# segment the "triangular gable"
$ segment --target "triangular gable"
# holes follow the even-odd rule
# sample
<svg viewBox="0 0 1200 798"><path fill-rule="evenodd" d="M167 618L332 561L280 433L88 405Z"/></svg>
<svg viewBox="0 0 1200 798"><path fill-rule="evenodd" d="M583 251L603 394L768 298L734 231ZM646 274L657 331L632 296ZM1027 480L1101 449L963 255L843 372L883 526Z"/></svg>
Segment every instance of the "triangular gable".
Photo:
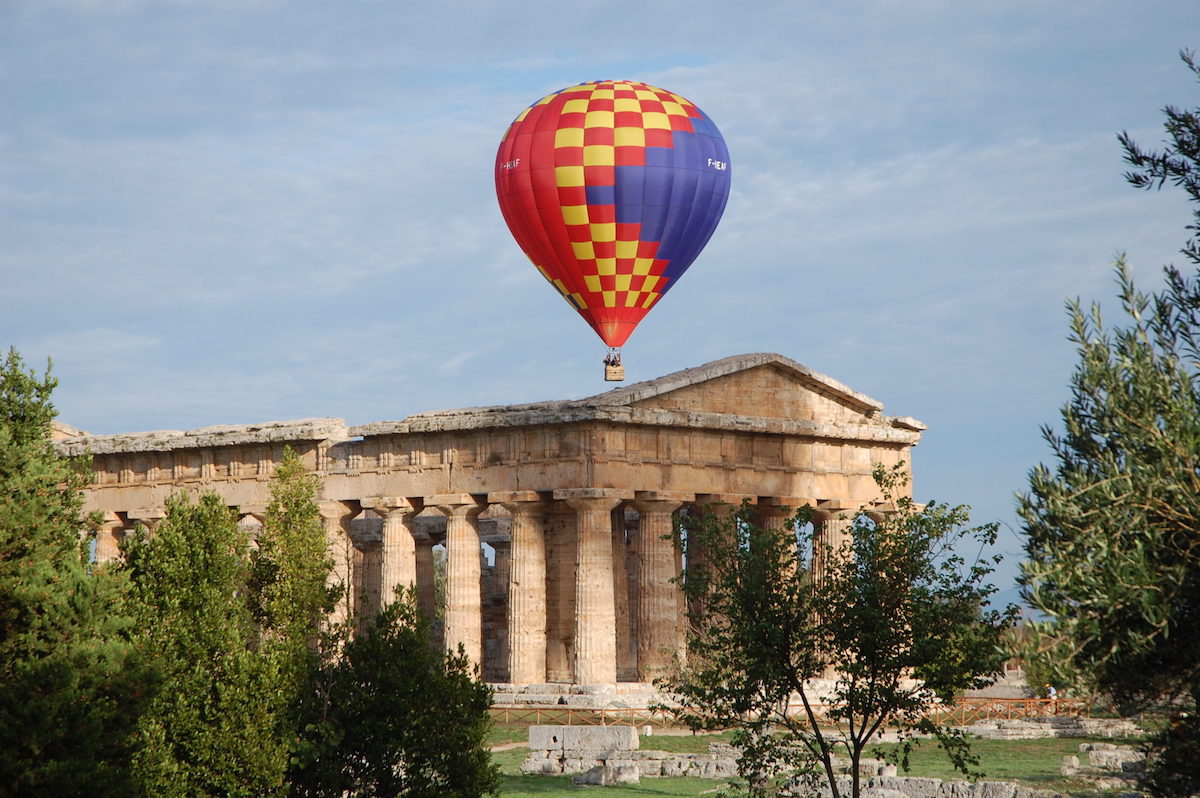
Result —
<svg viewBox="0 0 1200 798"><path fill-rule="evenodd" d="M731 357L611 391L580 401L589 405L625 405L640 408L792 419L805 419L829 423L860 423L867 418L877 418L884 407L881 403L828 377L780 355L763 353Z"/></svg>

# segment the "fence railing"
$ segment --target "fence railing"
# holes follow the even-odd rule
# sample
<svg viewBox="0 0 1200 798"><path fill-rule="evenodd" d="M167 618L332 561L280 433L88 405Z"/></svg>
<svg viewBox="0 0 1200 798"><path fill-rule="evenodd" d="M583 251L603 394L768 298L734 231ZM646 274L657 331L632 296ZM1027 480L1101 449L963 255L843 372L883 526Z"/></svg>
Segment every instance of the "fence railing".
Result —
<svg viewBox="0 0 1200 798"><path fill-rule="evenodd" d="M1091 716L1091 699L1062 698L1058 699L1020 698L1012 699L962 698L948 705L931 705L929 715L940 724L962 726L981 721L1025 719L1058 716ZM672 724L670 712L645 708L577 708L558 705L518 705L494 705L491 709L492 718L499 723L534 725L559 725L594 726L660 724ZM816 705L817 715L822 716L829 705ZM802 705L796 704L789 707L789 712L803 712Z"/></svg>

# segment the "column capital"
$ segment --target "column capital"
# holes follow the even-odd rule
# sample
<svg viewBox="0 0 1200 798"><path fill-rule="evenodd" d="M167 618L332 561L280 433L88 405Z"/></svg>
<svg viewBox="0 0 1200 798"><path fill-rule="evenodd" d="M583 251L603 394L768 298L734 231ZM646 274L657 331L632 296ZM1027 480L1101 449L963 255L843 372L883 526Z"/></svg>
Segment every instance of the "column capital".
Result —
<svg viewBox="0 0 1200 798"><path fill-rule="evenodd" d="M556 489L553 493L554 499L564 501L575 510L593 510L604 511L613 509L623 501L634 499L634 492L626 490L603 488L576 488L574 489Z"/></svg>
<svg viewBox="0 0 1200 798"><path fill-rule="evenodd" d="M662 498L650 499L636 498L632 504L635 510L642 514L654 513L671 514L684 505L687 500L681 499L666 499Z"/></svg>
<svg viewBox="0 0 1200 798"><path fill-rule="evenodd" d="M858 509L856 504L848 500L824 499L816 503L812 520L821 522L828 521L843 520L847 521L852 520Z"/></svg>
<svg viewBox="0 0 1200 798"><path fill-rule="evenodd" d="M519 490L515 491L508 491L488 492L487 501L493 504L500 504L506 507L513 505L530 505L545 501L551 497L551 492L541 492L529 490Z"/></svg>
<svg viewBox="0 0 1200 798"><path fill-rule="evenodd" d="M127 515L130 524L140 524L148 529L149 531L154 532L159 523L166 517L167 513L164 508L145 508L141 509L130 510Z"/></svg>
<svg viewBox="0 0 1200 798"><path fill-rule="evenodd" d="M396 512L403 514L415 514L421 512L424 507L424 500L420 498L413 498L397 496L381 496L377 497L366 497L361 500L361 507L372 510L384 517Z"/></svg>
<svg viewBox="0 0 1200 798"><path fill-rule="evenodd" d="M101 512L101 517L97 523L90 525L95 529L107 529L111 530L122 526L126 523L115 511L106 510Z"/></svg>
<svg viewBox="0 0 1200 798"><path fill-rule="evenodd" d="M362 510L359 500L321 500L317 502L320 515L325 521L343 521L357 514Z"/></svg>
<svg viewBox="0 0 1200 798"><path fill-rule="evenodd" d="M458 516L474 517L487 508L487 501L486 494L451 493L447 494L438 494L424 498L424 507L428 508L432 507L449 517Z"/></svg>

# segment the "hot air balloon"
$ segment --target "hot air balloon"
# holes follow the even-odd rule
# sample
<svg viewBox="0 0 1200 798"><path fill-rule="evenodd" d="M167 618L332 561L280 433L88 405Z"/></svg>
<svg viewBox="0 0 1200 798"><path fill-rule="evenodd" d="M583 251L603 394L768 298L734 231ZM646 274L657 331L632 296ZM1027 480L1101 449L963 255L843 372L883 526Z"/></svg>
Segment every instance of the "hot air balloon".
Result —
<svg viewBox="0 0 1200 798"><path fill-rule="evenodd" d="M694 104L679 95L637 81L598 81L579 84L545 96L518 115L503 137L496 156L495 179L500 209L515 240L541 273L611 348L605 366L620 365L620 350L640 321L691 265L716 228L729 196L731 171L726 145L714 122ZM623 370L609 369L605 379L623 379Z"/></svg>

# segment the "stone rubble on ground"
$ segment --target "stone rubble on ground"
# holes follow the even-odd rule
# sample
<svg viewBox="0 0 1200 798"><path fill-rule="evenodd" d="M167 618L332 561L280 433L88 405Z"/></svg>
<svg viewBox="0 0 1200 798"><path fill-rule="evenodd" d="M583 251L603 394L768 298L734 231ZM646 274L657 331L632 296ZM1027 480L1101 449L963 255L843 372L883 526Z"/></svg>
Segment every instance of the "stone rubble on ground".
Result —
<svg viewBox="0 0 1200 798"><path fill-rule="evenodd" d="M977 722L966 727L966 731L985 739L1023 739L1089 737L1110 738L1127 738L1144 734L1134 721L1126 719L1087 718L1075 716L1053 716L1027 720L1013 719L1001 719Z"/></svg>
<svg viewBox="0 0 1200 798"><path fill-rule="evenodd" d="M1084 743L1079 745L1080 755L1063 756L1060 772L1063 776L1075 777L1089 782L1093 788L1101 790L1116 790L1131 792L1137 789L1138 775L1144 768L1146 757L1144 753L1128 746L1119 746L1109 743ZM1086 754L1087 765L1081 764L1081 757Z"/></svg>
<svg viewBox="0 0 1200 798"><path fill-rule="evenodd" d="M681 754L641 749L637 730L630 726L588 727L566 726L531 726L529 732L529 753L521 767L522 773L544 775L573 775L573 783L595 785L636 784L644 777L678 776L717 779L736 777L737 748L724 743L711 743L708 754ZM865 798L1069 798L1065 794L1019 786L1010 782L950 780L895 775L895 766L871 759L860 762ZM1136 761L1137 751L1105 743L1081 744L1081 752L1088 755L1090 768L1099 768L1101 764L1127 770ZM798 783L790 793L797 798L830 798L828 786ZM839 790L846 794L850 788L850 775L839 777ZM1127 776L1113 780L1116 788L1129 789L1130 783Z"/></svg>

